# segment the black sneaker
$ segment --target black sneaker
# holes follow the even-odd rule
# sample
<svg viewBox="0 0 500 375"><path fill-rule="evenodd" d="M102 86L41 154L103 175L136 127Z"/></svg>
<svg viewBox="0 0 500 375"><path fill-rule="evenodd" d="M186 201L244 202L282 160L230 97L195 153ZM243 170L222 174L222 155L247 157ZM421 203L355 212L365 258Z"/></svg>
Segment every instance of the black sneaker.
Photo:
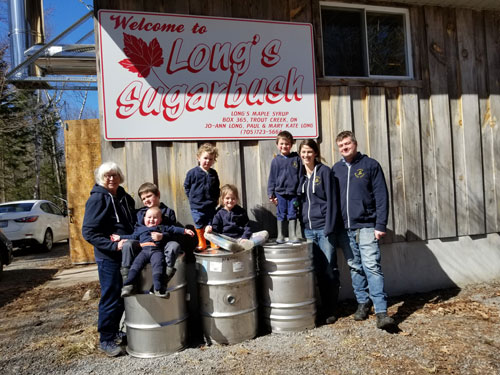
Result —
<svg viewBox="0 0 500 375"><path fill-rule="evenodd" d="M100 342L99 350L103 352L108 356L111 357L115 357L121 354L122 354L122 348L113 341L102 341L104 342Z"/></svg>
<svg viewBox="0 0 500 375"><path fill-rule="evenodd" d="M394 326L395 322L393 318L388 316L386 312L381 312L383 313L376 313L376 320L377 318L376 324L377 328L382 329L386 329Z"/></svg>
<svg viewBox="0 0 500 375"><path fill-rule="evenodd" d="M369 313L370 312L372 304L370 300L369 302L358 304L357 310L354 314L354 320L357 321L367 320Z"/></svg>

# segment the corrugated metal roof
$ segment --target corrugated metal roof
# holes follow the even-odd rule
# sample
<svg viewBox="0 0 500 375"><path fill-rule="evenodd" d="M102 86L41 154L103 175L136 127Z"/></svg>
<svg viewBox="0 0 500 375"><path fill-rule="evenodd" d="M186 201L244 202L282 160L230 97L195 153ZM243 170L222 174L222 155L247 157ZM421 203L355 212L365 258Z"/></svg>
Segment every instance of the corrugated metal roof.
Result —
<svg viewBox="0 0 500 375"><path fill-rule="evenodd" d="M380 1L386 3L397 3L419 5L426 5L446 7L466 8L480 10L500 10L500 0L373 0L376 1Z"/></svg>

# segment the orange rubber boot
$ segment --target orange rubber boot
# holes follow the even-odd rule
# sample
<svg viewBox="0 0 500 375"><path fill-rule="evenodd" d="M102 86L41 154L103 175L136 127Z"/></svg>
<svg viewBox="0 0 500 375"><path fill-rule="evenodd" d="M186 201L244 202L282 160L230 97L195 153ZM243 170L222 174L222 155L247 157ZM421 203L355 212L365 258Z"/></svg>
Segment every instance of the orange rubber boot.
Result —
<svg viewBox="0 0 500 375"><path fill-rule="evenodd" d="M198 244L196 248L198 250L205 250L207 246L205 237L204 236L205 228L195 228L198 240Z"/></svg>

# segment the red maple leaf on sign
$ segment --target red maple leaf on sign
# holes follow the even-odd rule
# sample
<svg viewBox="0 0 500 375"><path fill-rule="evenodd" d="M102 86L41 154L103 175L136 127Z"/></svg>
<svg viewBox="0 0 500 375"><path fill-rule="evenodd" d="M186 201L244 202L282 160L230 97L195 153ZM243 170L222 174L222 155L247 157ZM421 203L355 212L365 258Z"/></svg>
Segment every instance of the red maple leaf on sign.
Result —
<svg viewBox="0 0 500 375"><path fill-rule="evenodd" d="M163 63L162 50L156 37L148 44L141 39L129 34L123 33L124 39L124 52L128 58L120 61L119 64L131 72L138 73L138 77L142 77L147 78L152 67L160 67Z"/></svg>

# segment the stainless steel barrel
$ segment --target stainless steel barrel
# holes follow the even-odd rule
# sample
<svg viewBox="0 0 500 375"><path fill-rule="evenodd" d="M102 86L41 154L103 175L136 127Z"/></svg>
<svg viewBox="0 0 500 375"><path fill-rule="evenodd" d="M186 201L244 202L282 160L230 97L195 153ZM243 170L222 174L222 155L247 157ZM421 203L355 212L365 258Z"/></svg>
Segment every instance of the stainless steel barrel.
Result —
<svg viewBox="0 0 500 375"><path fill-rule="evenodd" d="M258 260L259 276L259 301L261 309L261 316L263 325L274 333L279 333L304 330L314 328L316 312L314 293L314 279L312 253L312 243L303 241L299 244L266 244L259 248Z"/></svg>
<svg viewBox="0 0 500 375"><path fill-rule="evenodd" d="M184 255L180 255L177 260L175 266L177 270L174 276L167 285L170 296L167 300L148 293L153 283L152 278L151 266L147 265L143 270L138 282L139 290L135 295L124 298L125 306L125 322L128 341L127 352L134 357L149 358L164 356L181 350L187 346L187 320L188 316L186 298L186 281Z"/></svg>
<svg viewBox="0 0 500 375"><path fill-rule="evenodd" d="M248 250L237 253L230 253L226 251L210 249L202 252L196 252L197 279L199 292L199 302L204 335L207 343L232 344L256 337L258 316L255 280L255 268L253 250Z"/></svg>

